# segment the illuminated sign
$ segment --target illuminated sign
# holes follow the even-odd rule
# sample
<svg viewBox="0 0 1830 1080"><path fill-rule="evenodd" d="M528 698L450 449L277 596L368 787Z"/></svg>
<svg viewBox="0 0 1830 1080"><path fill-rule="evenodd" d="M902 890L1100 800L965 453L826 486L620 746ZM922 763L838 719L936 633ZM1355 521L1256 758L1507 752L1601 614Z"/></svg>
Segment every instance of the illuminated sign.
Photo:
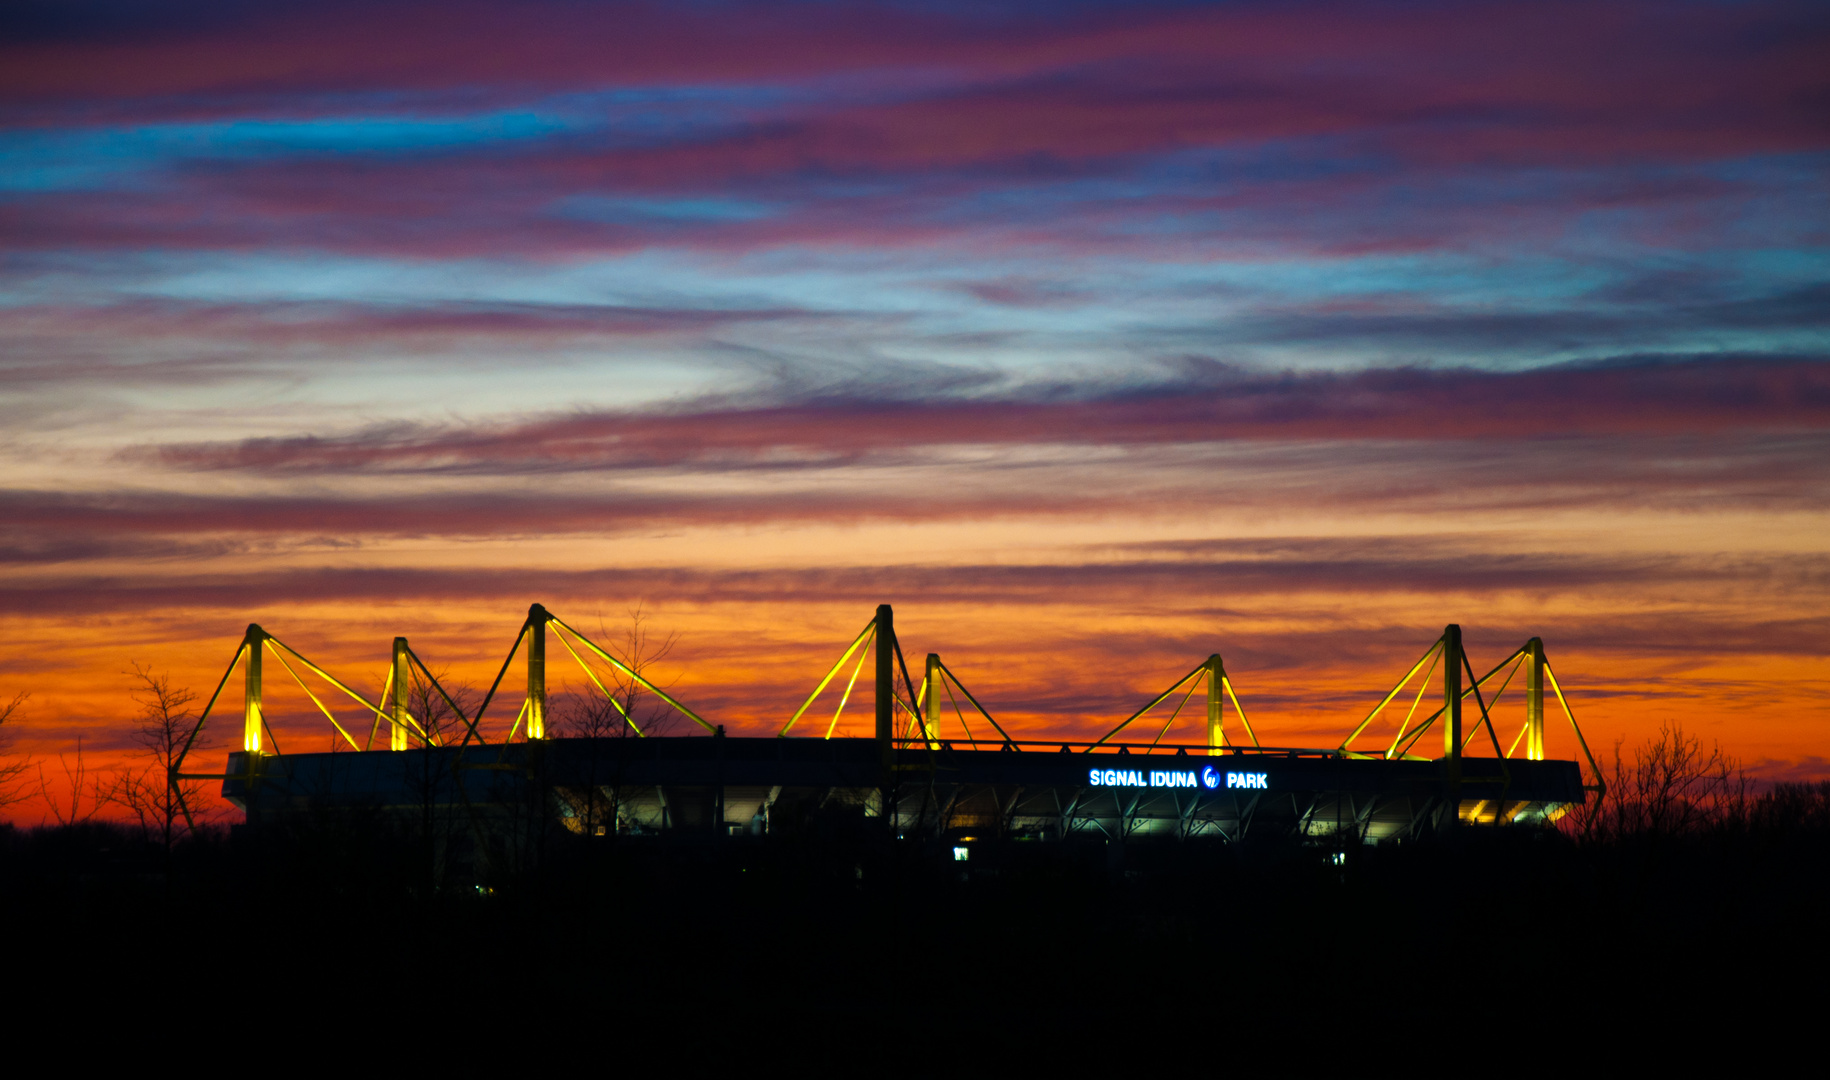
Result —
<svg viewBox="0 0 1830 1080"><path fill-rule="evenodd" d="M1091 786L1157 788L1193 788L1199 786L1196 774L1190 771L1168 770L1094 769L1088 771Z"/></svg>
<svg viewBox="0 0 1830 1080"><path fill-rule="evenodd" d="M1210 765L1202 769L1201 778L1202 785L1211 790L1219 788L1222 784L1228 789L1249 789L1264 790L1268 789L1268 773L1259 773L1221 772Z"/></svg>
<svg viewBox="0 0 1830 1080"><path fill-rule="evenodd" d="M1218 788L1264 790L1268 789L1268 774L1247 772L1222 772L1206 765L1199 774L1192 771L1182 770L1090 769L1088 779L1090 786L1146 788L1205 788L1213 791Z"/></svg>
<svg viewBox="0 0 1830 1080"><path fill-rule="evenodd" d="M1193 771L1172 770L1093 769L1089 771L1089 782L1092 786L1156 788L1194 788L1200 786L1196 775Z"/></svg>

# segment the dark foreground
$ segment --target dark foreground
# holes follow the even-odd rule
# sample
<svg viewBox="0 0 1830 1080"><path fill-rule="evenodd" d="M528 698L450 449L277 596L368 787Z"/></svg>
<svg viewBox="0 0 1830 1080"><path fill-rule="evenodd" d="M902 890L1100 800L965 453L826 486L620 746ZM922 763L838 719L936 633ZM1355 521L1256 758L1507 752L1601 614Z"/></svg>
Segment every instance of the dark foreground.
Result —
<svg viewBox="0 0 1830 1080"><path fill-rule="evenodd" d="M602 1054L788 1055L796 1060L871 1061L891 1073L929 1059L1157 1053L1166 1061L1224 1041L1238 1054L1351 1055L1376 1047L1496 1045L1509 1055L1574 1054L1604 1059L1712 1031L1812 1030L1822 1009L1830 893L1830 788L1806 788L1790 810L1711 829L1576 839L1555 830L1464 829L1442 840L1341 852L1288 839L1239 844L1086 845L975 841L964 863L949 848L887 840L863 817L815 821L790 836L549 838L527 870L489 886L443 879L413 835L326 827L245 836L206 831L166 852L133 832L102 825L0 832L0 899L22 1008L79 1006L127 1027L158 1020L189 1044L259 1030L262 1039L301 1040L313 1032L422 1032L430 1049L539 1031L543 1041L614 1039Z"/></svg>

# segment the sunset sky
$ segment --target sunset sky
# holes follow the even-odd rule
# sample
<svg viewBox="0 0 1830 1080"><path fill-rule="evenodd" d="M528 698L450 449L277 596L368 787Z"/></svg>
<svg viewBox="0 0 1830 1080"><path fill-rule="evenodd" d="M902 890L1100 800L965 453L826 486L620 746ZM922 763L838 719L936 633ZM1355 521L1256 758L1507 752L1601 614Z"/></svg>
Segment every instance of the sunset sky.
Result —
<svg viewBox="0 0 1830 1080"><path fill-rule="evenodd" d="M1332 746L1451 621L1481 670L1538 633L1594 747L1636 743L1669 720L1722 745L1765 777L1830 776L1830 6L1819 3L1106 3L40 2L0 12L0 700L30 690L14 749L52 763L82 735L91 766L123 762L135 662L208 694L250 621L371 690L397 633L457 681L487 686L532 601L612 638L637 603L680 642L660 671L681 698L736 734L772 734L881 601L892 603L910 663L935 650L1009 727L1034 736L1092 737L1217 650L1266 743ZM272 665L268 705L284 749L328 750L330 729ZM235 693L207 765L238 740ZM553 684L582 686L554 648ZM1577 754L1559 723L1550 754Z"/></svg>

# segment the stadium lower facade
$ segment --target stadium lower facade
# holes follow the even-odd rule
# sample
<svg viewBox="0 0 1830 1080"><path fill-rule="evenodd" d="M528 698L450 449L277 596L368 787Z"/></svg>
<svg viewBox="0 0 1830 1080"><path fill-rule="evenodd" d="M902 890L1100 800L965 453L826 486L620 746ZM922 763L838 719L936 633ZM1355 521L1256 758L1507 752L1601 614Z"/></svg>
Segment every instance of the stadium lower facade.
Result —
<svg viewBox="0 0 1830 1080"><path fill-rule="evenodd" d="M1354 759L1326 750L1252 748L1215 753L1173 746L1141 751L1013 742L986 749L951 745L884 750L877 740L712 737L569 739L479 747L311 754L264 758L251 774L247 754L232 755L222 792L257 825L353 807L410 820L430 806L467 817L485 831L548 814L575 833L765 835L826 812L849 809L904 837L988 836L1045 841L1079 838L1111 841L1299 835L1373 844L1465 824L1543 825L1585 797L1576 762L1462 757L1453 776L1449 761Z"/></svg>

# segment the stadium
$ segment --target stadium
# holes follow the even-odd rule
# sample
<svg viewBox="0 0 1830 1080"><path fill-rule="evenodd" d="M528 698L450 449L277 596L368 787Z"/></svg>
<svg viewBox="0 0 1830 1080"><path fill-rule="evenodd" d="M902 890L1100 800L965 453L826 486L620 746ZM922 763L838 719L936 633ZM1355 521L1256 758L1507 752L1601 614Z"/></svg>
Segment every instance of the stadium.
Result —
<svg viewBox="0 0 1830 1080"><path fill-rule="evenodd" d="M1331 839L1334 844L1382 844L1468 827L1541 827L1586 798L1582 763L1544 757L1546 689L1564 712L1597 784L1600 776L1538 637L1530 639L1484 675L1476 675L1452 623L1358 725L1335 747L1262 746L1216 653L1096 741L1014 739L935 653L914 680L895 634L893 609L883 604L774 738L733 737L565 622L535 603L481 705L465 711L402 637L396 640L383 694L375 701L252 624L186 744L208 725L238 667L243 675L243 744L220 773L186 773L180 756L171 783L217 780L253 830L334 813L360 813L373 822L442 819L479 850L496 849L552 822L577 835L762 837L829 814L851 815L897 837L955 841L961 859L977 839L1126 842L1211 838L1228 844L1267 834ZM548 738L546 661L549 635L605 690L587 655L700 726L693 736L650 736L626 713L607 738ZM279 754L263 711L263 657L275 657L348 746L329 753ZM527 689L508 735L489 741L479 725L518 656L525 665ZM866 665L873 667L874 738L832 737ZM1522 680L1526 721L1504 747L1493 714L1513 682ZM1163 742L1169 727L1202 690L1206 738L1198 742ZM370 726L366 744L325 703L300 671L351 702ZM1357 745L1369 726L1408 695L1409 711L1383 749ZM795 731L851 668L825 735ZM457 722L439 728L415 713L407 688L418 685L426 702ZM1433 678L1439 705L1419 717Z"/></svg>

